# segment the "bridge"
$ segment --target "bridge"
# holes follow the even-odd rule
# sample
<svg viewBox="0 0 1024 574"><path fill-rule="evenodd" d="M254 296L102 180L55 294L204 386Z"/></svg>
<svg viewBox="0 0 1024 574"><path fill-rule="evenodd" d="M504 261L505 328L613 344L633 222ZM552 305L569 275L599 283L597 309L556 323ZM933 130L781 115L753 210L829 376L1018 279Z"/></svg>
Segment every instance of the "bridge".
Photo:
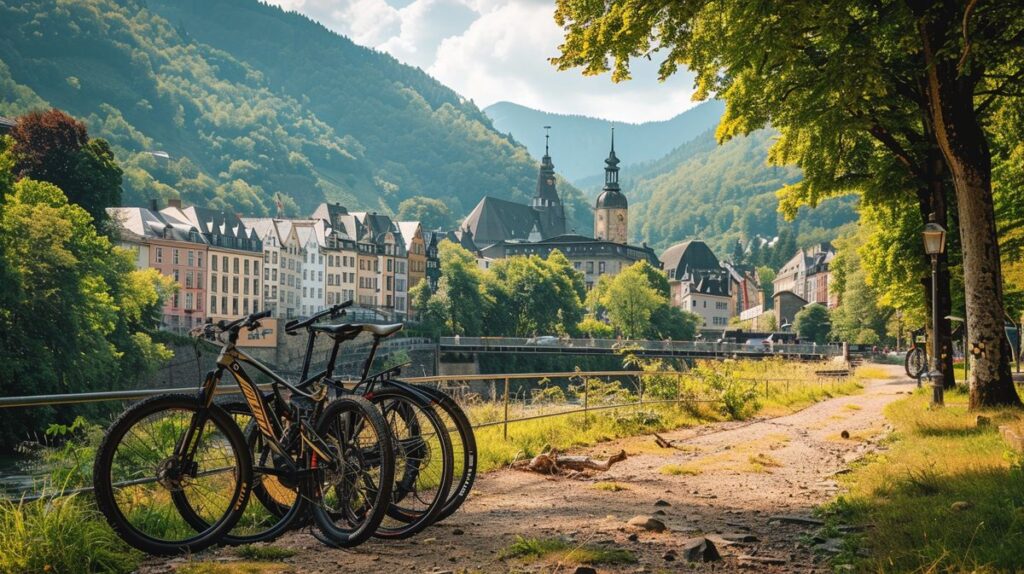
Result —
<svg viewBox="0 0 1024 574"><path fill-rule="evenodd" d="M627 350L638 356L703 359L784 357L789 359L810 360L820 360L842 355L842 345L820 345L813 343L785 344L759 344L755 345L729 342L691 341L620 340L610 339L581 339L546 337L525 338L503 337L441 337L436 349L441 353L467 353L586 355L608 355L621 354Z"/></svg>

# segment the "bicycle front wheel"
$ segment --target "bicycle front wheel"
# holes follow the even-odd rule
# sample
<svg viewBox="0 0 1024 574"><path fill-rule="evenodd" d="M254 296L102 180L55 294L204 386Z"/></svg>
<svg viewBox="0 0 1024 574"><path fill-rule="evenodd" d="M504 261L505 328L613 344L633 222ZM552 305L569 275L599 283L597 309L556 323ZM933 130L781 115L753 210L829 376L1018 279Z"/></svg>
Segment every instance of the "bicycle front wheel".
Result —
<svg viewBox="0 0 1024 574"><path fill-rule="evenodd" d="M316 470L316 478L311 491L313 519L324 537L323 542L336 547L351 547L360 544L372 535L381 523L389 507L395 478L395 452L388 425L379 411L365 399L353 395L332 400L325 408L315 426L316 436L303 439L322 443L316 448L326 448L328 460L313 454L308 455L309 468Z"/></svg>
<svg viewBox="0 0 1024 574"><path fill-rule="evenodd" d="M911 378L917 379L928 369L926 353L920 347L916 347L907 352L905 359L905 368L907 375Z"/></svg>
<svg viewBox="0 0 1024 574"><path fill-rule="evenodd" d="M218 542L237 522L246 506L251 480L251 458L243 436L231 417L216 405L206 406L195 398L185 395L160 395L141 402L127 409L107 432L98 449L94 465L93 478L97 506L118 535L132 546L151 554L165 555L198 551ZM181 516L175 503L177 497L186 497L206 526L197 529Z"/></svg>

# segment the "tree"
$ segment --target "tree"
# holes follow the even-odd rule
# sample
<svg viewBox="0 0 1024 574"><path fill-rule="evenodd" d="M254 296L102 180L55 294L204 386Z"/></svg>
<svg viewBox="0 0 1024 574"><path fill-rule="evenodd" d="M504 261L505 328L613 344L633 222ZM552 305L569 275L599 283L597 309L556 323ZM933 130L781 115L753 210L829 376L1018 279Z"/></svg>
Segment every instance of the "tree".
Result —
<svg viewBox="0 0 1024 574"><path fill-rule="evenodd" d="M404 200L398 205L397 219L401 221L419 221L424 229L432 230L439 229L449 229L454 226L455 221L449 208L444 202L438 199L422 196L415 196Z"/></svg>
<svg viewBox="0 0 1024 574"><path fill-rule="evenodd" d="M664 298L649 284L645 273L634 265L624 270L614 277L602 299L602 305L606 308L610 322L625 338L645 338L650 331L651 314L665 303Z"/></svg>
<svg viewBox="0 0 1024 574"><path fill-rule="evenodd" d="M581 0L559 0L555 19L568 31L559 57L552 59L562 69L581 65L587 74L597 74L609 70L608 55L614 58L613 80L629 79L629 58L655 53L665 54L660 76L667 77L684 64L697 73L698 99L714 93L727 101L727 111L717 132L721 140L771 124L783 132L771 158L778 162L795 162L804 169L806 179L779 192L788 216L801 204L814 206L826 196L861 191L865 200L907 192L916 195L921 216L933 211L942 222L949 216L943 179L952 177L963 245L968 324L972 348L979 350L980 369L971 376L971 406L1020 403L1010 377L1002 326L1002 286L991 183L991 158L983 123L984 114L998 99L1020 95L1023 80L1021 30L1024 8L1020 3L906 0L875 3L853 0L825 4L694 1L681 6L671 1L594 3ZM949 306L940 293L939 309Z"/></svg>
<svg viewBox="0 0 1024 574"><path fill-rule="evenodd" d="M806 306L797 313L794 320L794 329L802 340L807 341L812 341L821 344L825 342L830 332L830 325L828 309L823 305L815 303Z"/></svg>
<svg viewBox="0 0 1024 574"><path fill-rule="evenodd" d="M652 313L651 320L652 335L660 339L685 340L693 340L701 323L702 319L695 314L670 305L667 302Z"/></svg>
<svg viewBox="0 0 1024 574"><path fill-rule="evenodd" d="M51 109L46 111L34 111L20 117L12 133L15 142L13 150L16 175L54 184L64 192L68 200L82 206L98 223L107 219L105 208L120 205L122 173L107 142L101 139L90 139L84 124L60 110Z"/></svg>
<svg viewBox="0 0 1024 574"><path fill-rule="evenodd" d="M764 298L763 310L773 309L774 281L777 273L770 267L766 266L761 266L756 269L757 279L758 277L759 287Z"/></svg>
<svg viewBox="0 0 1024 574"><path fill-rule="evenodd" d="M575 331L577 325L583 318L582 296L585 292L582 274L574 269L566 257L559 250L553 250L546 260L535 255L527 257L512 257L495 262L483 275L482 288L486 302L485 317L486 330L489 335L527 337L542 334L568 334Z"/></svg>
<svg viewBox="0 0 1024 574"><path fill-rule="evenodd" d="M862 265L859 249L870 243L874 226L860 225L855 233L842 237L836 241L837 254L830 265L831 278L829 287L831 292L839 296L840 305L832 311L832 332L839 340L856 344L877 344L886 338L888 323L893 314L893 308L881 306L880 298L875 288L868 280L868 274ZM920 293L919 289L910 289L911 293Z"/></svg>
<svg viewBox="0 0 1024 574"><path fill-rule="evenodd" d="M441 275L436 295L441 304L443 319L448 331L453 334L476 336L481 333L482 325L481 311L484 307L484 299L481 292L481 273L477 266L475 258L469 251L446 239L439 244L439 259Z"/></svg>
<svg viewBox="0 0 1024 574"><path fill-rule="evenodd" d="M152 270L136 271L129 252L114 247L106 237L98 234L87 211L69 202L58 187L24 177L12 185L9 168L13 163L6 149L12 139L0 139L0 256L0 274L4 287L0 292L0 378L0 394L9 395L116 390L141 379L169 357L171 352L145 334L160 312L163 299L172 289L173 281ZM69 422L77 411L67 406L0 418L0 444L13 446L31 430L39 430L44 422Z"/></svg>

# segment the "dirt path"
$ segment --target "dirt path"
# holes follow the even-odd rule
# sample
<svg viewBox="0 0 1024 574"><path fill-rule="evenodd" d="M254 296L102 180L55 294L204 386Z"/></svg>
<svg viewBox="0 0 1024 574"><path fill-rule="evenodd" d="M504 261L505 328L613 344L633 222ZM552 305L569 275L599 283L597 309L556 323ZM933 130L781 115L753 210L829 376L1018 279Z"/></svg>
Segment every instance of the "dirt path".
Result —
<svg viewBox="0 0 1024 574"><path fill-rule="evenodd" d="M497 554L518 536L559 537L574 543L632 550L640 562L618 567L597 567L598 571L651 572L684 568L679 559L666 560L666 553L680 551L682 540L702 534L715 541L724 561L696 567L721 572L747 567L757 572L829 572L822 554L804 542L815 527L769 521L773 515L809 515L814 507L830 499L838 491L833 476L851 461L878 447L875 441L887 430L882 409L913 385L892 367L892 379L869 382L862 394L831 399L787 416L748 423L729 423L662 434L677 448L658 448L650 435L614 441L584 451L599 459L624 448L631 457L595 479L572 480L516 471L493 472L480 478L469 501L455 516L408 541L393 543L370 542L352 551L327 550L306 533L290 534L274 544L300 550L287 564L296 572L434 572L438 571L529 572L572 572L574 567L559 567L543 561L502 560ZM637 515L650 515L667 525L665 532L657 533L629 527L627 521ZM594 487L598 479L622 484L626 490L610 491ZM233 556L229 548L202 555L215 560ZM739 558L743 555L777 559L777 564ZM167 565L150 564L146 571L163 571ZM725 538L739 539L745 536L748 542L728 543ZM678 474L665 474L665 466Z"/></svg>

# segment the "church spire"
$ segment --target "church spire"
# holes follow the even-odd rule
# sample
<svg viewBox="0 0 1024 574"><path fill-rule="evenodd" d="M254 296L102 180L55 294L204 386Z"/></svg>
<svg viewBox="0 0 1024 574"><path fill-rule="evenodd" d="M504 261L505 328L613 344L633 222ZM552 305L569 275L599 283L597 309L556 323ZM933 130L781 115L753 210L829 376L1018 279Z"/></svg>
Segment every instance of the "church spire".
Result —
<svg viewBox="0 0 1024 574"><path fill-rule="evenodd" d="M611 128L611 147L609 155L605 162L605 185L603 189L606 191L619 191L618 174L619 170L618 165L621 161L616 156L614 144L614 127Z"/></svg>
<svg viewBox="0 0 1024 574"><path fill-rule="evenodd" d="M531 204L538 215L542 237L546 238L564 234L566 227L565 213L556 188L556 177L553 163L550 156L549 139L550 126L544 126L545 132L545 152L539 170L536 191Z"/></svg>

